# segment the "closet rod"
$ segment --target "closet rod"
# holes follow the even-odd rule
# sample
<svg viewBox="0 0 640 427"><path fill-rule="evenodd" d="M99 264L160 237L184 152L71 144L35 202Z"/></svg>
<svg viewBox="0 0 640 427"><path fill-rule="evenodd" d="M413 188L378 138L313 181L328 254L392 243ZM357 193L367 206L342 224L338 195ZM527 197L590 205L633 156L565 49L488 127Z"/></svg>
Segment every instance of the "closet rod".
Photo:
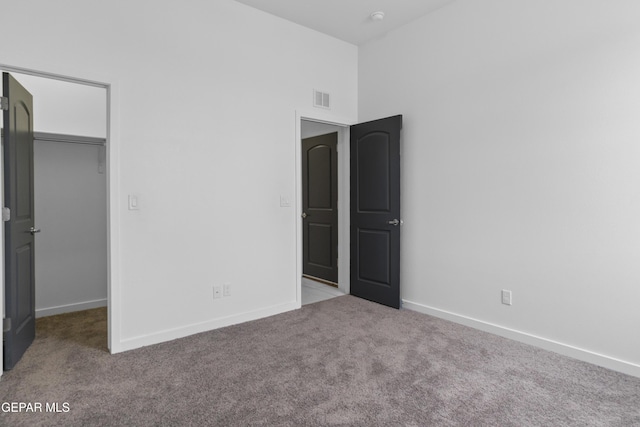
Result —
<svg viewBox="0 0 640 427"><path fill-rule="evenodd" d="M41 132L34 132L34 141L43 141L52 142L71 143L78 144L91 145L106 146L106 138L101 138L80 136Z"/></svg>

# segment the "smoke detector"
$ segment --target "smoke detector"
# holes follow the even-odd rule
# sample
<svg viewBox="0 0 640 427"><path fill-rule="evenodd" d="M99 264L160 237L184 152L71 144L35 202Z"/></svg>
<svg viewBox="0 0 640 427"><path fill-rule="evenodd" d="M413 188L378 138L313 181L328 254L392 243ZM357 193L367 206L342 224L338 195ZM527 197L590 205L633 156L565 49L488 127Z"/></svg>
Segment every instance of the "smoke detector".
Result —
<svg viewBox="0 0 640 427"><path fill-rule="evenodd" d="M370 16L373 21L381 21L384 19L385 13L381 11L371 12Z"/></svg>

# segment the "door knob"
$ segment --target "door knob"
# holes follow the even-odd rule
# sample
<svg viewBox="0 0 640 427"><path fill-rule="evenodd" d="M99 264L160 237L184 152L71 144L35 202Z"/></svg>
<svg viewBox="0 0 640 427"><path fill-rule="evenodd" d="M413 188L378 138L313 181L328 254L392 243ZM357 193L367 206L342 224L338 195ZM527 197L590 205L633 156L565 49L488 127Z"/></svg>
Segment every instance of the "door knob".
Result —
<svg viewBox="0 0 640 427"><path fill-rule="evenodd" d="M34 234L41 232L41 229L36 229L35 227L31 227L30 230L29 230L32 235L36 235Z"/></svg>
<svg viewBox="0 0 640 427"><path fill-rule="evenodd" d="M304 220L308 215L304 212L301 214L301 216Z"/></svg>
<svg viewBox="0 0 640 427"><path fill-rule="evenodd" d="M402 223L401 222L397 219L392 219L394 220L389 220L388 223L390 225L397 226Z"/></svg>

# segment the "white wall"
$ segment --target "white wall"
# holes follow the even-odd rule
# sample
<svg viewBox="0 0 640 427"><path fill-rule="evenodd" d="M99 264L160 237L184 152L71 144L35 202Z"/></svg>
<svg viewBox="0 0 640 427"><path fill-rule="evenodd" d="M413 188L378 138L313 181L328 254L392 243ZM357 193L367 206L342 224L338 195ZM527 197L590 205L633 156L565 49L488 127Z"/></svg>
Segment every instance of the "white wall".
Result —
<svg viewBox="0 0 640 427"><path fill-rule="evenodd" d="M335 132L339 132L342 128L335 125L331 125L307 120L303 120L301 124L301 138L304 139L327 134Z"/></svg>
<svg viewBox="0 0 640 427"><path fill-rule="evenodd" d="M333 114L355 118L357 106L357 52L356 47L228 0L168 2L110 2L108 8L93 2L73 0L63 8L45 0L3 4L6 34L24 34L1 52L0 63L109 83L111 87L110 167L112 275L112 351L120 351L248 319L296 308L295 221L294 209L279 207L280 195L292 198L295 192L296 109L311 109L313 87L321 87L334 94ZM230 281L233 296L212 300L212 285ZM139 195L140 211L127 211L127 194ZM25 33L16 26L28 18L30 31Z"/></svg>
<svg viewBox="0 0 640 427"><path fill-rule="evenodd" d="M34 121L34 131L43 132L106 138L106 90L102 88L12 72L12 76L33 95Z"/></svg>
<svg viewBox="0 0 640 427"><path fill-rule="evenodd" d="M561 1L460 0L359 49L359 121L404 113L402 176L402 296L407 306L467 323L640 375L640 344L636 331L640 323L640 220L640 143L640 26L640 3L632 0L600 1L565 0ZM500 289L513 290L513 306L500 305Z"/></svg>

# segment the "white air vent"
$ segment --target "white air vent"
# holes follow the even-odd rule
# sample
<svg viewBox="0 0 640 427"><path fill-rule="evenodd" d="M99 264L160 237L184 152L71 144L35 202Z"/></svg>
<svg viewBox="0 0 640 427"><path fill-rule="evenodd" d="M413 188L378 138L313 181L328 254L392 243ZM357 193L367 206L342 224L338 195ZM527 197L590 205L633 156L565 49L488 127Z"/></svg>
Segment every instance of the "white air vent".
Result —
<svg viewBox="0 0 640 427"><path fill-rule="evenodd" d="M314 107L329 109L330 109L330 97L329 93L325 93L317 90L314 90Z"/></svg>

